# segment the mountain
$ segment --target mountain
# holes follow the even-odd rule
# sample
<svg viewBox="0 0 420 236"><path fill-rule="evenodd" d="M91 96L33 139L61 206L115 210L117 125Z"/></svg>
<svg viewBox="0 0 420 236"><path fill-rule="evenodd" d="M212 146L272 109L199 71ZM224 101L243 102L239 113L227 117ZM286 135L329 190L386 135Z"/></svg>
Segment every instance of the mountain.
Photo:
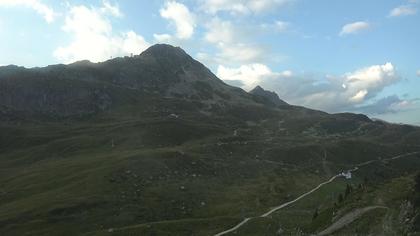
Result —
<svg viewBox="0 0 420 236"><path fill-rule="evenodd" d="M64 117L85 114L90 114L106 110L121 99L122 95L116 95L117 91L124 93L123 90L132 90L138 93L147 93L169 98L173 97L192 100L206 100L213 102L220 100L228 102L241 102L244 98L249 100L249 95L243 91L225 84L200 63L194 60L181 49L166 45L154 45L140 55L133 57L118 58L101 63L91 63L87 61L78 62L68 65L55 65L44 68L27 69L14 66L3 67L0 71L0 106L16 110Z"/></svg>
<svg viewBox="0 0 420 236"><path fill-rule="evenodd" d="M265 90L261 87L259 86L257 86L253 89L252 89L249 93L261 98L266 101L264 102L275 106L281 106L288 105L288 104L280 99L278 95L274 92L269 91Z"/></svg>
<svg viewBox="0 0 420 236"><path fill-rule="evenodd" d="M250 92L226 84L203 65L191 57L182 48L159 44L151 47L139 55L112 59L101 63L82 61L67 65L56 65L31 69L15 66L0 67L0 235L214 235L235 226L245 218L250 219L237 229L237 235L278 235L315 234L328 229L336 222L341 223L348 215L358 217L338 230L335 234L401 235L415 233L419 222L415 175L420 165L420 128L407 125L399 125L373 120L362 114L343 113L333 114L288 104L280 99L276 94L257 87ZM294 203L266 217L259 217L275 207L290 201ZM346 179L336 174L353 169L352 179ZM307 192L299 201L292 201Z"/></svg>

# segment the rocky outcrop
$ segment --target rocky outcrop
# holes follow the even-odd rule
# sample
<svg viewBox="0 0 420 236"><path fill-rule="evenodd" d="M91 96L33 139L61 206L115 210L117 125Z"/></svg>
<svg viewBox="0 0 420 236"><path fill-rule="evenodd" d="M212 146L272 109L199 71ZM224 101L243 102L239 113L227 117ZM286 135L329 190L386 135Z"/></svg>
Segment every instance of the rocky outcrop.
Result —
<svg viewBox="0 0 420 236"><path fill-rule="evenodd" d="M258 86L249 92L249 93L255 96L256 96L257 100L263 100L261 101L269 105L276 106L283 106L288 105L287 103L280 99L278 95L274 92L268 91L259 86Z"/></svg>

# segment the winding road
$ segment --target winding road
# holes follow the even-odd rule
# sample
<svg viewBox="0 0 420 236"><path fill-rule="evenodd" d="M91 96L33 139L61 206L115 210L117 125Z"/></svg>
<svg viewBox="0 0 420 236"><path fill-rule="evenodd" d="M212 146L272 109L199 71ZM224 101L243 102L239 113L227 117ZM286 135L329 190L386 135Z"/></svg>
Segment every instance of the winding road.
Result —
<svg viewBox="0 0 420 236"><path fill-rule="evenodd" d="M234 227L232 228L217 234L214 236L220 236L234 231L238 229L243 225L249 221L250 220L254 218L257 218L255 217L251 218L246 218L241 222Z"/></svg>
<svg viewBox="0 0 420 236"><path fill-rule="evenodd" d="M323 186L334 181L337 178L342 176L341 174L337 174L329 179L329 180L324 182L320 184L316 187L309 191L301 195L295 199L291 201L282 204L259 216L254 217L246 218L238 224L235 226L222 232L216 234L213 236L221 236L235 231L252 219L264 217L266 217L277 211L290 205L294 203L311 194L316 191ZM374 162L381 161L387 161L399 159L403 157L414 155L420 153L420 151L416 151L418 152L413 152L399 155L389 158L381 160L372 160L358 164L352 169L348 170L348 172L352 172L357 171L360 167L365 166Z"/></svg>

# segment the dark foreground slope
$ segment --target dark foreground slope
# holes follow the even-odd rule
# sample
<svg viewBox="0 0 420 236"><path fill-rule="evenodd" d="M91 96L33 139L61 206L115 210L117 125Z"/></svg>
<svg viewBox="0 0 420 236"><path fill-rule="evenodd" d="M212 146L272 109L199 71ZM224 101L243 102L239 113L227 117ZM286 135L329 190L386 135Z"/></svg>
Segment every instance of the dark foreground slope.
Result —
<svg viewBox="0 0 420 236"><path fill-rule="evenodd" d="M420 159L417 154L390 162L380 161L396 155L420 150L420 129L412 126L396 125L373 121L364 115L346 114L331 114L289 105L261 88L251 93L226 85L201 64L190 57L181 49L166 45L155 45L138 56L114 59L103 63L78 62L70 65L57 65L44 68L26 69L12 66L0 67L0 235L212 235L233 226L245 217L258 215L305 192L344 169L348 169L359 163L377 159L357 172L351 181L337 180L291 208L276 213L273 217L256 220L241 230L240 235L276 235L279 230L288 234L321 232L337 214L344 214L356 207L381 204L392 210L373 212L374 217L363 218L360 224L376 219L398 234L412 229L410 221L401 223L398 217L414 211L401 212L401 207L410 196L413 184L412 177L419 167ZM359 189L337 205L338 196L345 191L347 183ZM381 233L385 229L363 226L364 233ZM312 221L314 210L318 209L320 218Z"/></svg>

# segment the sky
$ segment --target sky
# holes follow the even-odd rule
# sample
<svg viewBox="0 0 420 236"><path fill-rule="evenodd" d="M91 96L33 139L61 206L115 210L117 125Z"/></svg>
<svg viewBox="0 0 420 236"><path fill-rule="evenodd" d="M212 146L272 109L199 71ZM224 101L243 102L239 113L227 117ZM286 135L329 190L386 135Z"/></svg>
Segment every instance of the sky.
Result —
<svg viewBox="0 0 420 236"><path fill-rule="evenodd" d="M99 62L115 57L139 54L153 44L166 43L181 47L193 57L203 63L228 84L238 86L248 91L258 85L268 90L276 92L280 98L292 104L334 113L343 112L365 113L371 117L397 123L420 124L420 0L244 0L89 0L60 1L54 0L0 0L0 65L13 64L28 67L38 67L60 63L69 63L80 60Z"/></svg>

